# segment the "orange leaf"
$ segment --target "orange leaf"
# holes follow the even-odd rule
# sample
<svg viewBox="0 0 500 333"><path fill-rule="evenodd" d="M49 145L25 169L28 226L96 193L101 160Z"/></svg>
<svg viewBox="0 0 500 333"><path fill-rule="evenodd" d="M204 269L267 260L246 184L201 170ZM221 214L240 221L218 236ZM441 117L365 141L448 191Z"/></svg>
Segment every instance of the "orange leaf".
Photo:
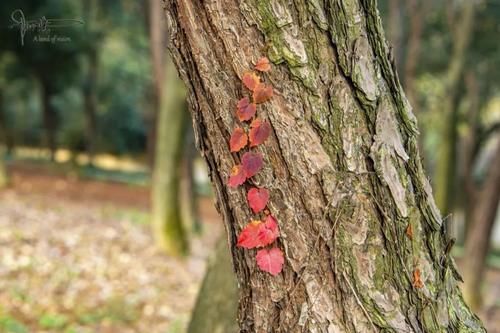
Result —
<svg viewBox="0 0 500 333"><path fill-rule="evenodd" d="M244 183L246 179L246 177L242 165L235 165L232 169L231 174L228 181L228 185L231 187L236 187Z"/></svg>
<svg viewBox="0 0 500 333"><path fill-rule="evenodd" d="M258 237L260 246L265 246L272 243L278 238L279 234L278 225L275 218L270 215L266 217L265 222L261 224L258 233Z"/></svg>
<svg viewBox="0 0 500 333"><path fill-rule="evenodd" d="M253 90L253 99L254 103L262 103L268 101L273 95L273 89L271 86L267 86L261 83L261 84L256 85L258 86Z"/></svg>
<svg viewBox="0 0 500 333"><path fill-rule="evenodd" d="M421 279L421 275L420 268L419 270L418 268L413 271L413 283L412 283L415 288L421 288L424 286L423 283Z"/></svg>
<svg viewBox="0 0 500 333"><path fill-rule="evenodd" d="M413 239L413 229L411 224L409 223L406 230L406 234L409 239Z"/></svg>
<svg viewBox="0 0 500 333"><path fill-rule="evenodd" d="M255 118L250 125L251 128L249 133L250 147L253 147L258 145L264 142L269 136L271 131L271 127L268 121L262 121L258 118Z"/></svg>
<svg viewBox="0 0 500 333"><path fill-rule="evenodd" d="M260 84L260 77L256 74L253 72L245 72L242 78L243 83L249 90L254 91L259 84Z"/></svg>
<svg viewBox="0 0 500 333"><path fill-rule="evenodd" d="M282 270L284 262L284 257L282 251L278 248L272 248L269 250L263 249L258 251L256 257L257 263L260 269L264 271L269 273L274 276L278 275Z"/></svg>
<svg viewBox="0 0 500 333"><path fill-rule="evenodd" d="M256 110L256 104L254 103L249 103L249 101L248 97L244 97L238 102L237 107L237 115L239 120L242 121L250 120L255 114Z"/></svg>
<svg viewBox="0 0 500 333"><path fill-rule="evenodd" d="M247 135L243 129L239 127L237 127L233 132L230 139L230 148L231 152L237 152L246 146L248 141Z"/></svg>
<svg viewBox="0 0 500 333"><path fill-rule="evenodd" d="M263 165L263 159L261 153L247 152L241 158L243 173L247 179L253 176L259 172Z"/></svg>
<svg viewBox="0 0 500 333"><path fill-rule="evenodd" d="M261 242L259 239L259 231L263 223L260 221L254 220L247 224L238 237L237 246L249 249L254 248L260 246Z"/></svg>
<svg viewBox="0 0 500 333"><path fill-rule="evenodd" d="M248 191L247 195L247 199L250 207L254 213L258 213L266 207L269 197L269 192L267 189L263 188L252 188Z"/></svg>
<svg viewBox="0 0 500 333"><path fill-rule="evenodd" d="M266 57L261 57L258 61L255 66L255 69L262 72L268 72L271 68L269 61L270 60Z"/></svg>

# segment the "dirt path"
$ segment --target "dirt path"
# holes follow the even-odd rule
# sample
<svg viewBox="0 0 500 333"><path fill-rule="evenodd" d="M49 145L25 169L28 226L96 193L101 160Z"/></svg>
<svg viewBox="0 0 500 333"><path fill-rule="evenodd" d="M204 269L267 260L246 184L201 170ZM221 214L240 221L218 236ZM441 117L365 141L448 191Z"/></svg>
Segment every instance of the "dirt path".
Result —
<svg viewBox="0 0 500 333"><path fill-rule="evenodd" d="M209 199L202 200L202 216L206 223L204 236L193 240L191 256L185 260L176 260L158 252L154 246L147 226L142 222L147 221L148 191L143 188L133 188L118 184L105 184L98 182L88 182L51 175L35 174L12 170L13 188L0 192L0 332L131 333L181 333L187 322L204 272L206 257L221 229L216 213Z"/></svg>

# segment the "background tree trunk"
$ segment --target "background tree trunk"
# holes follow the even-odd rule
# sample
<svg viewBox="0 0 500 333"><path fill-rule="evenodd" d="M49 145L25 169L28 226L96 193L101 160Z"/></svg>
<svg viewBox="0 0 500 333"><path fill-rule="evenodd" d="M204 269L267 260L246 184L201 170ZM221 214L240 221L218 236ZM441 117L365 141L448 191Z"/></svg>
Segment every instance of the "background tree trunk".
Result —
<svg viewBox="0 0 500 333"><path fill-rule="evenodd" d="M4 93L3 87L0 87L0 129L1 137L6 147L6 153L10 156L13 152L14 144L14 140L12 132L7 123L7 114L4 107L4 97L3 93Z"/></svg>
<svg viewBox="0 0 500 333"><path fill-rule="evenodd" d="M224 220L240 290L238 319L241 332L486 332L479 320L465 305L458 287L455 266L449 255L441 218L433 200L431 190L421 165L418 151L416 122L391 64L375 1L366 0L298 1L221 1L165 1L171 52L189 92L189 100L198 147L207 162L217 199L216 205ZM278 243L285 253L285 265L282 273L274 277L257 269L254 250L244 250L235 247L237 236L253 215L247 206L245 188L229 189L226 184L231 168L239 161L241 154L230 154L228 142L232 129L238 124L234 112L237 101L247 92L241 84L241 77L261 55L267 55L274 64L271 72L263 77L276 89L272 101L258 107L259 117L268 119L274 131L266 144L254 149L263 153L265 165L259 174L251 179L252 185L269 187L271 195L268 207L279 221L281 236Z"/></svg>
<svg viewBox="0 0 500 333"><path fill-rule="evenodd" d="M457 137L457 127L459 91L465 65L467 50L473 29L474 16L476 3L473 1L466 1L461 4L461 12L458 20L454 20L451 27L453 38L453 49L446 75L444 103L442 108L443 118L442 128L440 132L442 137L439 147L436 175L435 177L436 191L436 202L438 207L443 214L447 214L451 213L453 202L453 185L455 181L456 171L456 140L452 140Z"/></svg>
<svg viewBox="0 0 500 333"><path fill-rule="evenodd" d="M237 321L238 294L236 280L232 267L230 253L226 239L222 239L218 242L214 256L210 259L206 274L197 297L196 303L188 329L187 333L234 333L238 332Z"/></svg>
<svg viewBox="0 0 500 333"><path fill-rule="evenodd" d="M0 189L2 189L8 185L9 184L9 180L7 170L5 163L5 157L4 148L2 147L0 147Z"/></svg>
<svg viewBox="0 0 500 333"><path fill-rule="evenodd" d="M482 302L481 291L481 283L483 279L486 263L486 259L490 246L490 239L496 216L500 195L500 142L498 142L488 171L480 190L475 190L476 196L472 210L469 215L471 219L466 237L464 256L464 279L465 283L463 287L465 299L472 308L478 309Z"/></svg>
<svg viewBox="0 0 500 333"><path fill-rule="evenodd" d="M409 101L413 107L414 113L416 113L418 109L418 105L416 97L416 90L415 86L417 65L418 65L420 58L420 53L424 23L425 18L430 4L428 0L408 0L407 3L408 15L410 22L410 30L404 72L404 88Z"/></svg>
<svg viewBox="0 0 500 333"><path fill-rule="evenodd" d="M152 220L153 232L158 245L172 255L184 255L188 250L188 244L182 220L181 200L180 189L181 177L182 153L184 145L186 113L183 106L184 95L182 83L178 80L174 66L170 58L165 56L166 50L162 49L163 34L165 33L164 26L162 22L161 7L158 1L150 0L151 48L155 81L158 110L157 127L153 176L152 197Z"/></svg>
<svg viewBox="0 0 500 333"><path fill-rule="evenodd" d="M98 47L95 45L89 45L86 51L87 65L87 69L85 81L83 85L84 109L86 120L86 149L89 159L89 164L92 165L95 152L95 145L97 130L97 82L99 59ZM92 33L96 31L95 26L97 18L98 5L95 0L86 0L84 3L85 25L86 31L88 36L96 39L96 40L100 38L97 33Z"/></svg>
<svg viewBox="0 0 500 333"><path fill-rule="evenodd" d="M53 89L51 85L50 79L43 78L40 80L41 86L42 111L44 130L45 128L45 146L49 149L50 155L50 160L55 162L55 155L57 147L56 144L57 117L57 115L51 103L51 99L53 95Z"/></svg>
<svg viewBox="0 0 500 333"><path fill-rule="evenodd" d="M89 163L92 165L95 152L95 142L97 130L97 101L96 90L98 66L98 56L97 49L93 48L88 51L88 66L87 78L84 87L84 108L87 122L86 135L86 149L89 159Z"/></svg>

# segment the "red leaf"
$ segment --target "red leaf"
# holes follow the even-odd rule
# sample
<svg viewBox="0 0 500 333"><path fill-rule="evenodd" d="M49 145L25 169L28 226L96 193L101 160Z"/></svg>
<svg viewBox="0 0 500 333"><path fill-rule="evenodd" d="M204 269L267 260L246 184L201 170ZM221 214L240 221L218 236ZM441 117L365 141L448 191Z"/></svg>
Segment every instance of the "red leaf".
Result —
<svg viewBox="0 0 500 333"><path fill-rule="evenodd" d="M250 147L253 147L258 145L264 142L269 136L271 131L271 127L268 121L262 121L258 118L255 118L250 125L251 128L249 133Z"/></svg>
<svg viewBox="0 0 500 333"><path fill-rule="evenodd" d="M249 90L254 91L256 88L260 83L260 77L253 72L245 72L242 78L243 83Z"/></svg>
<svg viewBox="0 0 500 333"><path fill-rule="evenodd" d="M274 276L278 275L281 271L284 263L284 259L282 251L278 248L272 248L269 250L263 249L258 251L256 257L257 263L260 269L269 273Z"/></svg>
<svg viewBox="0 0 500 333"><path fill-rule="evenodd" d="M267 189L263 188L251 188L247 194L247 198L249 205L254 213L258 213L266 207L269 197L269 192Z"/></svg>
<svg viewBox="0 0 500 333"><path fill-rule="evenodd" d="M265 246L274 242L279 235L279 232L278 225L275 218L273 216L269 215L268 217L267 215L265 222L261 224L258 234L259 244L259 246Z"/></svg>
<svg viewBox="0 0 500 333"><path fill-rule="evenodd" d="M242 156L242 161L241 159L243 172L247 179L253 176L259 172L263 165L263 159L261 153L247 152Z"/></svg>
<svg viewBox="0 0 500 333"><path fill-rule="evenodd" d="M249 103L249 101L248 97L244 97L238 102L237 107L237 115L239 120L241 121L245 121L250 119L255 115L256 109L256 104L254 103Z"/></svg>
<svg viewBox="0 0 500 333"><path fill-rule="evenodd" d="M253 99L254 103L262 103L268 101L273 95L273 89L271 86L267 86L263 84L258 84L253 91Z"/></svg>
<svg viewBox="0 0 500 333"><path fill-rule="evenodd" d="M230 139L230 148L231 152L237 152L246 146L248 141L247 135L243 129L239 127L237 127L233 132Z"/></svg>
<svg viewBox="0 0 500 333"><path fill-rule="evenodd" d="M246 177L242 165L235 165L232 169L231 174L228 181L228 185L231 187L236 187L244 183L246 179Z"/></svg>
<svg viewBox="0 0 500 333"><path fill-rule="evenodd" d="M258 61L255 66L255 69L262 72L268 72L271 68L269 61L267 57L261 57Z"/></svg>
<svg viewBox="0 0 500 333"><path fill-rule="evenodd" d="M263 223L259 221L254 220L247 224L247 226L243 229L238 238L237 246L249 249L261 246L259 238L259 231Z"/></svg>

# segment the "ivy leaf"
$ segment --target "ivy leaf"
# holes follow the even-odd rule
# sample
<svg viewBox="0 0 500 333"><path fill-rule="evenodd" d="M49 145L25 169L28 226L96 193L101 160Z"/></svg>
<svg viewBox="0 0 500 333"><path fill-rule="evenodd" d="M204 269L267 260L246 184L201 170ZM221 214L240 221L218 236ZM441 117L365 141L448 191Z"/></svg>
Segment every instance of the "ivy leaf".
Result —
<svg viewBox="0 0 500 333"><path fill-rule="evenodd" d="M243 83L245 86L247 88L252 91L254 91L260 83L260 78L256 73L252 72L245 72L242 78Z"/></svg>
<svg viewBox="0 0 500 333"><path fill-rule="evenodd" d="M242 156L242 158L241 162L243 173L247 179L253 176L259 172L263 165L263 159L261 153L247 152Z"/></svg>
<svg viewBox="0 0 500 333"><path fill-rule="evenodd" d="M261 242L259 239L259 231L263 223L260 221L254 220L247 224L247 225L242 231L238 237L237 246L245 248L250 249L261 246L260 244Z"/></svg>
<svg viewBox="0 0 500 333"><path fill-rule="evenodd" d="M263 188L251 188L247 194L247 199L250 207L254 213L257 213L261 211L266 207L269 197L269 192L267 189Z"/></svg>
<svg viewBox="0 0 500 333"><path fill-rule="evenodd" d="M264 271L269 273L274 276L278 275L281 271L284 263L284 259L282 251L278 248L272 248L269 250L263 249L258 251L256 257L257 263L260 269Z"/></svg>
<svg viewBox="0 0 500 333"><path fill-rule="evenodd" d="M232 169L231 174L228 181L228 185L231 187L236 187L243 184L245 182L246 178L242 165L235 165Z"/></svg>
<svg viewBox="0 0 500 333"><path fill-rule="evenodd" d="M258 145L264 142L269 136L271 131L271 127L268 121L262 121L258 118L255 118L250 125L251 128L249 133L250 147L253 147Z"/></svg>
<svg viewBox="0 0 500 333"><path fill-rule="evenodd" d="M249 120L255 115L256 109L256 104L254 103L250 103L248 97L244 97L238 102L237 107L237 115L239 120L241 121L245 121Z"/></svg>
<svg viewBox="0 0 500 333"><path fill-rule="evenodd" d="M277 224L276 220L273 216L269 215L266 218L265 222L261 224L258 233L259 246L264 246L268 245L272 243L278 238L279 234L278 224Z"/></svg>
<svg viewBox="0 0 500 333"><path fill-rule="evenodd" d="M271 86L267 86L261 83L257 85L253 91L253 99L254 103L263 103L269 100L273 95L273 89Z"/></svg>
<svg viewBox="0 0 500 333"><path fill-rule="evenodd" d="M237 152L246 146L248 141L247 135L243 129L239 127L237 127L233 132L230 139L230 148L231 152Z"/></svg>
<svg viewBox="0 0 500 333"><path fill-rule="evenodd" d="M270 60L266 57L261 57L257 62L255 66L255 69L262 72L268 72L271 68L269 61Z"/></svg>

